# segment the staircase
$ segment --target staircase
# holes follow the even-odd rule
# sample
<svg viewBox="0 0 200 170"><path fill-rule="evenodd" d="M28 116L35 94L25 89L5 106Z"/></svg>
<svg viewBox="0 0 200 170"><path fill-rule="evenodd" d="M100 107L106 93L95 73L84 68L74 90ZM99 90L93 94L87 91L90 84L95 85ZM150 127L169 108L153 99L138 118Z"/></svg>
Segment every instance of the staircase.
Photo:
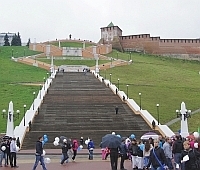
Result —
<svg viewBox="0 0 200 170"><path fill-rule="evenodd" d="M90 73L85 74L80 72L67 72L63 73L58 73L51 86L48 91L48 93L45 97L40 109L39 113L35 118L32 125L31 131L27 132L21 149L34 149L36 140L37 140L38 136L46 134L48 135L49 141L45 144L45 148L56 148L53 144L55 137L64 136L74 139L79 139L82 135L86 140L88 137L92 138L97 147L101 141L102 136L113 131L122 136L130 136L133 132L138 139L143 134L151 130L141 116L135 115L129 107L124 103L120 99L117 95L113 94L113 92ZM118 116L115 113L115 106L118 106L119 110Z"/></svg>

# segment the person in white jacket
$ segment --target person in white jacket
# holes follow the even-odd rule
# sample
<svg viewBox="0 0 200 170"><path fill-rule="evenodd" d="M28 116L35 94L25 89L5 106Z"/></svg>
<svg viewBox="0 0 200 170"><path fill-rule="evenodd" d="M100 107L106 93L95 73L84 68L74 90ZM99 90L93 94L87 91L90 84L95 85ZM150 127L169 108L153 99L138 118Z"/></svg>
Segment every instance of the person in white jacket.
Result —
<svg viewBox="0 0 200 170"><path fill-rule="evenodd" d="M10 142L10 147L11 161L10 163L11 167L18 168L18 167L16 163L16 156L17 148L16 143L16 139L17 138L13 137L11 143Z"/></svg>

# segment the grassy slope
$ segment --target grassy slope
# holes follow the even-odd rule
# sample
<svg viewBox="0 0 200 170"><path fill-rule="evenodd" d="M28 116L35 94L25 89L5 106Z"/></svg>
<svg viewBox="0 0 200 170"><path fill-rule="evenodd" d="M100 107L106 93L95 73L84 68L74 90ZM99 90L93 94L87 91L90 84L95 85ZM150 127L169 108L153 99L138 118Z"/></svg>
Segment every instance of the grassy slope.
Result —
<svg viewBox="0 0 200 170"><path fill-rule="evenodd" d="M15 62L10 59L11 57L11 52L13 48L14 53L15 55L17 51L18 52L18 56L23 56L24 54L24 48L25 50L27 55L31 55L36 54L36 52L28 50L28 48L26 47L0 47L0 68L1 72L0 81L0 108L1 110L5 109L8 110L8 105L11 100L13 101L14 105L14 109L15 111L19 109L21 113L20 119L16 120L15 124L18 124L21 120L23 113L23 105L26 104L28 110L33 100L33 94L34 90L37 94L39 90L39 86L26 86L19 83L30 82L42 82L43 78L46 74L46 71L42 69L31 66L30 66ZM3 120L2 116L0 116L0 132L5 132L6 123L6 119Z"/></svg>
<svg viewBox="0 0 200 170"><path fill-rule="evenodd" d="M65 59L67 60L54 60L54 64L58 66L63 65L85 65L89 67L96 65L96 60L85 60L81 59L73 60ZM50 65L51 61L50 59L38 59L38 60L43 62L48 63L49 63ZM101 64L109 62L109 60L99 60L99 64Z"/></svg>
<svg viewBox="0 0 200 170"><path fill-rule="evenodd" d="M139 97L138 93L141 92L142 94L142 108L148 110L151 114L157 118L156 104L159 103L160 120L163 124L167 122L176 117L175 110L180 108L180 104L183 100L186 104L187 109L195 110L200 108L199 101L200 95L198 92L200 89L199 85L200 83L200 75L198 74L200 69L199 62L191 61L187 61L161 57L152 56L136 54L132 54L133 65L113 68L108 72L112 74L112 82L117 84L117 79L120 78L120 89L126 92L127 91L126 84L129 84L128 92L130 97L134 99L139 105ZM189 119L189 127L190 131L196 130L199 125L199 121L200 115L198 114ZM127 60L130 54L123 54L119 53L118 55L119 57ZM180 127L180 123L178 123L174 125L173 124L172 129L176 132ZM116 56L116 52L109 54L109 56ZM102 71L102 75L106 74Z"/></svg>
<svg viewBox="0 0 200 170"><path fill-rule="evenodd" d="M60 43L61 47L70 47L83 48L83 43L81 42L62 42ZM59 46L59 42L55 42L57 43L52 43L52 45ZM92 45L88 43L85 43L86 48L87 47Z"/></svg>

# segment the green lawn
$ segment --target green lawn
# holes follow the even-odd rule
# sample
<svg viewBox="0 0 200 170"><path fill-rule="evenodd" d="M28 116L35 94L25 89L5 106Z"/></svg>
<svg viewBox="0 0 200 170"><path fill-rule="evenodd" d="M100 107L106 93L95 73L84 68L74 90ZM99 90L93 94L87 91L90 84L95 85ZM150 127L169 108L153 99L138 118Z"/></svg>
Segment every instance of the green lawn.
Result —
<svg viewBox="0 0 200 170"><path fill-rule="evenodd" d="M160 107L159 106L160 120L162 124L167 122L176 117L175 109L180 109L180 105L183 100L186 104L187 109L195 110L200 108L199 100L200 98L200 93L198 93L200 89L200 77L199 73L200 69L200 63L197 61L187 61L163 57L159 57L134 53L135 54L131 54L133 64L126 66L120 67L116 67L106 71L107 77L108 79L109 74L112 73L112 83L118 84L117 78L121 79L120 80L120 89L127 92L127 84L129 85L128 90L128 95L132 98L139 104L139 93L142 93L141 99L142 103L142 108L147 110L157 119L157 111L156 104L159 103ZM200 118L198 113L189 120L189 130L192 131L196 130L200 123L197 118ZM118 57L127 60L130 56L130 54L126 54L118 53ZM172 126L173 131L177 131L180 127L180 123L176 123L178 124ZM116 51L108 55L109 56L116 57ZM102 71L101 74L105 76L105 72Z"/></svg>
<svg viewBox="0 0 200 170"><path fill-rule="evenodd" d="M33 100L33 94L34 90L37 94L39 90L39 86L30 86L24 85L21 83L34 82L43 82L43 78L46 74L46 70L41 69L36 67L30 66L15 62L11 60L12 52L12 48L14 54L18 53L18 57L23 56L25 50L25 55L30 55L37 54L37 52L31 51L26 47L0 47L0 67L1 71L0 82L0 112L4 109L8 110L8 105L10 101L13 101L14 106L14 110L20 110L21 114L20 119L16 120L15 124L18 125L21 120L23 116L23 105L26 104L28 110ZM1 115L0 118L0 132L5 132L6 124L6 119L3 119Z"/></svg>
<svg viewBox="0 0 200 170"><path fill-rule="evenodd" d="M61 47L70 47L83 48L83 44L80 40L80 42L72 42L68 41L70 42L60 42ZM86 41L85 45L86 47L91 46L93 45L91 43L87 43ZM59 46L59 42L54 42L56 43L51 43L52 45Z"/></svg>
<svg viewBox="0 0 200 170"><path fill-rule="evenodd" d="M118 81L118 77L120 79L119 83L120 89L127 93L127 83L128 85L128 92L129 98L133 98L139 105L139 93L142 93L141 99L142 103L142 108L148 110L157 119L157 115L156 104L159 103L160 122L163 124L176 117L175 110L180 109L180 105L183 100L186 104L187 109L194 110L200 108L199 100L200 98L200 93L198 93L200 89L200 77L199 73L200 69L200 63L196 61L191 61L179 60L165 57L161 57L149 55L144 55L136 53L125 53L121 53L114 50L107 56L128 60L133 59L133 64L125 66L111 68L105 71L101 71L101 75L110 79L110 73L112 73L111 79L113 83L117 85ZM33 99L33 91L38 92L39 88L38 86L27 86L20 84L24 82L42 82L43 78L46 74L46 71L38 68L14 62L10 60L12 53L12 48L14 56L23 56L25 51L26 55L36 54L37 53L27 49L27 47L0 47L0 67L2 71L0 78L0 92L1 96L0 101L0 109L7 109L10 100L14 101L14 108L15 110L19 109L23 115L23 105L26 104L28 109ZM72 65L79 65L95 66L95 60L55 60L54 63L59 66L63 64ZM199 122L200 114L195 114L189 121L189 131L195 131L200 124ZM5 131L5 122L0 115L0 132ZM172 130L177 131L180 127L180 123L171 126ZM41 61L50 63L50 60L40 59ZM105 60L100 60L99 63L105 63ZM19 119L16 124L20 121Z"/></svg>
<svg viewBox="0 0 200 170"><path fill-rule="evenodd" d="M92 60L86 60L80 59L72 60L68 59L62 60L58 59L60 60L54 60L54 64L57 66L64 65L85 65L89 67L96 65L96 60L90 59ZM51 63L51 59L38 59L38 60L49 64ZM99 60L99 62L97 63L101 64L109 62L109 60Z"/></svg>

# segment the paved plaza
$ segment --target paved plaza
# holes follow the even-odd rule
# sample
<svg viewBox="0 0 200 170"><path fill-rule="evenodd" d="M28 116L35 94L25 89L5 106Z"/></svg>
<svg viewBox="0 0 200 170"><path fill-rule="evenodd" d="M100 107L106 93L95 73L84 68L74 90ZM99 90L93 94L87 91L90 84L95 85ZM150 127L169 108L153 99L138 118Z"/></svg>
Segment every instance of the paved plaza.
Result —
<svg viewBox="0 0 200 170"><path fill-rule="evenodd" d="M89 160L85 158L79 158L81 157L77 158L75 162L71 162L67 163L64 165L60 165L60 160L58 159L51 159L51 163L47 164L46 163L47 170L65 170L63 169L72 170L111 170L109 158L107 159L109 160L102 160L99 158L94 158L94 160ZM16 169L23 170L31 170L33 166L34 162L34 156L31 160L27 155L27 158L23 158L23 159L19 157L18 158L17 160L19 168ZM125 164L125 168L129 170L132 170L130 161L126 161ZM14 168L6 167L1 167L0 170L10 170ZM41 165L38 165L37 170L42 170L42 169ZM118 164L118 169L120 169L120 160Z"/></svg>
<svg viewBox="0 0 200 170"><path fill-rule="evenodd" d="M94 159L92 160L88 160L88 151L87 149L83 149L80 151L78 153L75 161L72 162L71 160L63 165L60 165L61 151L61 149L45 149L46 153L45 158L50 158L51 162L48 164L46 164L47 170L74 170L111 170L110 161L110 160L109 156L107 160L102 160L101 157L101 149L95 149L94 152ZM35 161L35 150L21 150L21 151L17 153L17 165L19 166L18 170L32 170L33 165ZM125 168L129 170L132 170L131 166L131 162L129 160L125 162ZM0 170L10 170L15 168L7 167L0 167ZM38 165L37 170L42 170L42 169L41 165ZM120 169L120 160L119 158L118 165L118 169ZM3 163L4 165L4 161L3 159Z"/></svg>

